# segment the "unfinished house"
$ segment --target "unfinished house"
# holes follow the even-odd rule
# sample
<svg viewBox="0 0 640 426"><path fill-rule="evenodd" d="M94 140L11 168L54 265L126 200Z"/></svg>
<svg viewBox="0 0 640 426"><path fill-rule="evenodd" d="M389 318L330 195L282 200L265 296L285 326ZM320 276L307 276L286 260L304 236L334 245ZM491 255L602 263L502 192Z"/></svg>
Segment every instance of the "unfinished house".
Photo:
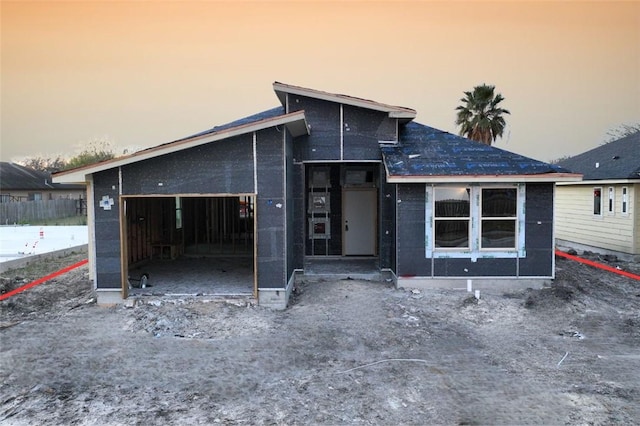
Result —
<svg viewBox="0 0 640 426"><path fill-rule="evenodd" d="M326 274L337 276L387 276L404 286L465 286L468 278L484 285L525 284L554 277L553 214L555 182L580 179L563 169L412 122L417 114L412 109L275 82L273 87L281 106L178 140L105 162L57 174L56 182L87 182L90 201L90 261L99 303L116 303L136 293L179 294L242 294L255 296L261 305L285 309L297 275ZM134 284L145 279L142 274L149 274L146 289Z"/></svg>

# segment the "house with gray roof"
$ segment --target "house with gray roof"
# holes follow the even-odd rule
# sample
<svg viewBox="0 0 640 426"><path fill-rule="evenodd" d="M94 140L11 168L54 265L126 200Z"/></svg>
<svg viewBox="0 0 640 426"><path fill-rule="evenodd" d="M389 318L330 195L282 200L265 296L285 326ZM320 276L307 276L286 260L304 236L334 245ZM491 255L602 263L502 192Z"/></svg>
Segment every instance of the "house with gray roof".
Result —
<svg viewBox="0 0 640 426"><path fill-rule="evenodd" d="M30 201L62 199L81 199L85 198L85 186L82 184L65 184L53 183L51 173L41 171L33 169L11 162L0 162L0 202L7 202Z"/></svg>
<svg viewBox="0 0 640 426"><path fill-rule="evenodd" d="M625 258L640 259L640 131L603 145L559 162L558 165L577 173L583 174L583 181L558 183L556 208L558 244L579 249L619 255Z"/></svg>
<svg viewBox="0 0 640 426"><path fill-rule="evenodd" d="M307 276L385 278L405 287L482 287L539 285L554 277L554 201L556 183L578 181L581 177L564 169L416 123L416 110L370 100L275 82L273 88L280 105L275 108L177 140L104 162L56 174L55 182L87 182L89 190L90 265L99 303L113 303L150 294L246 295L255 297L261 305L285 309L297 278Z"/></svg>

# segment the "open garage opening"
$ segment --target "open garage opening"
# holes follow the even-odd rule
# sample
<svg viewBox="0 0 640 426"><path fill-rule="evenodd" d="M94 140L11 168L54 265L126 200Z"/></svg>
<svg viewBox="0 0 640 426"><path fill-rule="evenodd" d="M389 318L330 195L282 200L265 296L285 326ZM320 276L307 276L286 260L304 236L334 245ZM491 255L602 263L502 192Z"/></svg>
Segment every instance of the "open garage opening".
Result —
<svg viewBox="0 0 640 426"><path fill-rule="evenodd" d="M219 196L132 196L123 198L123 262L125 270L123 276L127 278L123 285L124 295L195 295L256 296L254 218L254 196L241 194Z"/></svg>

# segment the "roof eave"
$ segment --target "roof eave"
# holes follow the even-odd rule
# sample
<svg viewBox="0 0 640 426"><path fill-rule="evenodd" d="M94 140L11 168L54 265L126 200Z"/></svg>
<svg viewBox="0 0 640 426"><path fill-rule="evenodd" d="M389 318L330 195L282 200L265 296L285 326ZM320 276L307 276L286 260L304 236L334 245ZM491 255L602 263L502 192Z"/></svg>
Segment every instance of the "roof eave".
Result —
<svg viewBox="0 0 640 426"><path fill-rule="evenodd" d="M543 173L545 174L525 175L460 175L452 176L448 175L428 176L411 176L387 175L387 181L390 183L430 183L434 184L455 183L467 183L471 182L478 183L501 183L526 182L574 182L582 180L582 175L577 174L559 173Z"/></svg>
<svg viewBox="0 0 640 426"><path fill-rule="evenodd" d="M67 171L60 172L52 175L52 182L57 183L84 183L88 181L88 176L94 173L157 157L163 155L203 145L208 143L278 126L285 125L294 137L309 133L306 118L303 110L230 128L220 131L183 139L133 153L129 155Z"/></svg>

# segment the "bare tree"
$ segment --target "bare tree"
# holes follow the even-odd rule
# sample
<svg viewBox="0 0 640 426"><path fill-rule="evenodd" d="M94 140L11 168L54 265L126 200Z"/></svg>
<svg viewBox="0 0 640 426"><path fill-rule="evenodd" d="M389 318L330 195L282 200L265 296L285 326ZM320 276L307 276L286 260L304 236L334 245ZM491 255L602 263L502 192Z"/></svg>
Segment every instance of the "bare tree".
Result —
<svg viewBox="0 0 640 426"><path fill-rule="evenodd" d="M45 172L52 173L65 169L66 165L66 160L61 156L59 155L55 157L46 157L42 156L28 157L18 162L20 164L26 167L36 170Z"/></svg>
<svg viewBox="0 0 640 426"><path fill-rule="evenodd" d="M606 134L608 138L604 142L605 144L622 138L640 132L640 123L632 123L630 124L622 124L609 130L608 130Z"/></svg>
<svg viewBox="0 0 640 426"><path fill-rule="evenodd" d="M80 167L112 159L116 157L115 150L113 143L106 135L102 137L95 137L86 142L80 143L80 152L76 155L72 157L67 161L65 169L71 169Z"/></svg>

